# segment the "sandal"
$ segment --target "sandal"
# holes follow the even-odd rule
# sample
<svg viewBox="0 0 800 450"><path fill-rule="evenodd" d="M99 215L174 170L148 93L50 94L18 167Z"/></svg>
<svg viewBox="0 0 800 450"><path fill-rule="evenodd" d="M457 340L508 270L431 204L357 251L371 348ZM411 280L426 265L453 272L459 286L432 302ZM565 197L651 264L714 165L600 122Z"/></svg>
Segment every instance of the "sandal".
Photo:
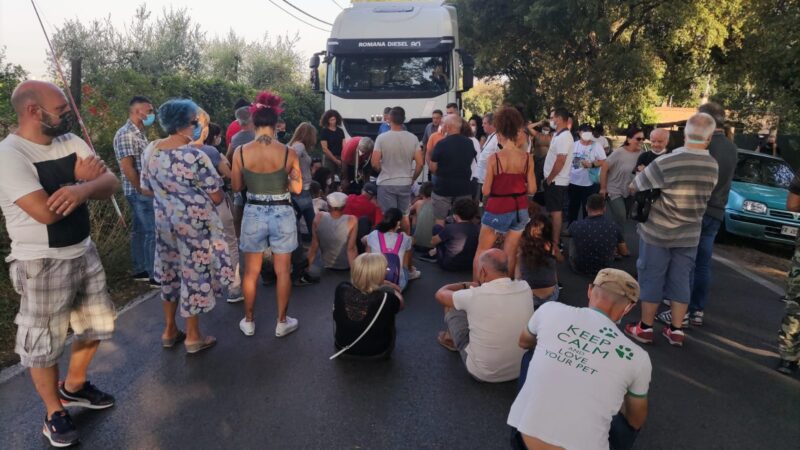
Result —
<svg viewBox="0 0 800 450"><path fill-rule="evenodd" d="M438 333L437 340L440 345L452 352L459 352L452 338L450 337L449 332L445 331L441 331Z"/></svg>
<svg viewBox="0 0 800 450"><path fill-rule="evenodd" d="M175 337L170 339L162 339L162 348L171 348L175 346L175 345L184 341L186 337L186 335L183 331L179 330L178 331Z"/></svg>
<svg viewBox="0 0 800 450"><path fill-rule="evenodd" d="M211 336L205 336L203 340L199 342L191 344L185 344L187 354L194 354L206 349L213 347L217 342L215 337Z"/></svg>

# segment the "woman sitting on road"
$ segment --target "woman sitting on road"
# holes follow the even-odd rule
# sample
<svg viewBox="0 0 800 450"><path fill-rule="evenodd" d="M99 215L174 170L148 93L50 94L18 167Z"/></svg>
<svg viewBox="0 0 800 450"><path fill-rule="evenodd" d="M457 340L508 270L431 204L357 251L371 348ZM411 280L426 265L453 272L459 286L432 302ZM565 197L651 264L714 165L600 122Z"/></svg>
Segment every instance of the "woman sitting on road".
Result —
<svg viewBox="0 0 800 450"><path fill-rule="evenodd" d="M402 292L409 281L420 277L420 272L411 266L413 240L410 236L401 231L402 213L398 208L390 208L384 214L381 222L377 224L373 231L361 240L370 253L383 253L387 258L387 266L386 279L398 285Z"/></svg>
<svg viewBox="0 0 800 450"><path fill-rule="evenodd" d="M477 264L478 256L494 245L498 235L504 235L503 249L507 255L516 255L520 238L525 227L529 220L528 209L528 195L533 195L537 190L532 156L525 151L523 146L526 142L525 137L520 137L520 132L525 124L521 114L513 107L501 107L494 114L494 124L498 141L503 148L487 160L487 167L485 181L482 188L482 194L486 200L478 246L473 263L473 279L477 281ZM514 273L516 258L509 258L509 273Z"/></svg>
<svg viewBox="0 0 800 450"><path fill-rule="evenodd" d="M517 255L517 264L514 279L526 281L530 286L534 302L534 309L546 302L558 300L559 294L556 264L552 251L552 243L550 239L552 235L552 225L548 216L540 212L537 206L534 211L530 211L532 216L531 220L526 227L522 237L519 251Z"/></svg>
<svg viewBox="0 0 800 450"><path fill-rule="evenodd" d="M199 314L210 311L234 276L223 229L223 224L214 206L223 203L222 181L207 155L190 144L201 137L201 127L197 120L198 106L190 100L170 100L160 106L158 115L161 126L170 135L166 138L152 143L144 153L141 185L146 195L154 195L156 234L156 255L155 267L156 279L160 281L166 326L162 336L162 347L170 348L184 340L187 353L195 353L213 346L217 340L212 336L202 336L199 326ZM180 305L181 317L186 318L186 334L179 330L175 322L175 315Z"/></svg>
<svg viewBox="0 0 800 450"><path fill-rule="evenodd" d="M351 282L343 282L338 285L335 292L333 315L335 327L335 347L340 350L353 343L366 329L374 318L375 322L366 334L342 355L379 359L388 358L393 350L395 341L395 315L404 307L403 298L398 287L384 279L387 268L387 260L382 254L364 253L356 258L351 269ZM381 314L375 319L379 309Z"/></svg>
<svg viewBox="0 0 800 450"><path fill-rule="evenodd" d="M254 308L257 282L263 262L263 254L269 247L272 251L274 268L277 280L277 311L278 315L275 333L277 337L284 337L298 328L298 321L286 315L291 291L290 266L292 253L298 246L295 212L290 199L290 193L298 194L302 192L303 183L299 161L296 153L275 139L275 126L282 111L280 98L267 91L259 94L250 109L255 129L255 140L236 149L234 153L232 172L232 188L237 192L247 189L247 200L243 215L240 248L244 253L245 273L242 285L245 302L245 316L239 323L240 330L249 337L255 333Z"/></svg>

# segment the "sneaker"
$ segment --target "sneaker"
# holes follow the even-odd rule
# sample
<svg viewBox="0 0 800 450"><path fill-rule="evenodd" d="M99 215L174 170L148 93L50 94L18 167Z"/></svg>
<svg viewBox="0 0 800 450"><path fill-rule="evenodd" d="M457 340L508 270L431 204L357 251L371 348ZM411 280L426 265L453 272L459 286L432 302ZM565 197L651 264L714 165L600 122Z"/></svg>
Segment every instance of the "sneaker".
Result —
<svg viewBox="0 0 800 450"><path fill-rule="evenodd" d="M287 316L285 322L278 322L276 326L275 333L276 337L283 337L295 331L298 327L299 323L297 319Z"/></svg>
<svg viewBox="0 0 800 450"><path fill-rule="evenodd" d="M690 312L688 315L690 324L694 326L702 326L704 322L704 312L702 311L693 311L695 312Z"/></svg>
<svg viewBox="0 0 800 450"><path fill-rule="evenodd" d="M149 281L150 278L148 273L146 272L142 272L132 275L132 279L136 281Z"/></svg>
<svg viewBox="0 0 800 450"><path fill-rule="evenodd" d="M64 382L59 382L58 389L58 395L63 406L74 406L87 408L97 410L105 409L114 405L114 397L97 389L91 382L86 381L81 389L76 392L68 392L64 386Z"/></svg>
<svg viewBox="0 0 800 450"><path fill-rule="evenodd" d="M675 346L682 347L684 342L685 336L684 332L681 330L672 330L668 325L662 329L662 334L668 341L671 345Z"/></svg>
<svg viewBox="0 0 800 450"><path fill-rule="evenodd" d="M237 303L242 301L245 299L244 298L242 293L240 289L238 292L233 292L229 293L227 299L227 303Z"/></svg>
<svg viewBox="0 0 800 450"><path fill-rule="evenodd" d="M776 369L777 371L786 375L792 375L798 371L798 361L792 361L781 359Z"/></svg>
<svg viewBox="0 0 800 450"><path fill-rule="evenodd" d="M665 299L663 299L662 302L664 305L672 307L671 306L671 300Z"/></svg>
<svg viewBox="0 0 800 450"><path fill-rule="evenodd" d="M51 446L60 448L72 446L79 442L79 434L67 411L64 410L53 413L50 419L45 418L42 433L49 441Z"/></svg>
<svg viewBox="0 0 800 450"><path fill-rule="evenodd" d="M314 277L307 272L303 272L299 278L293 280L293 286L298 287L308 286L319 282L319 277Z"/></svg>
<svg viewBox="0 0 800 450"><path fill-rule="evenodd" d="M656 315L656 320L665 324L668 325L672 324L672 312L669 310L663 312ZM689 316L688 314L684 316L682 323L682 327L689 327Z"/></svg>
<svg viewBox="0 0 800 450"><path fill-rule="evenodd" d="M437 263L438 261L437 257L434 253L434 255L430 255L429 253L422 253L424 254L420 254L415 257L419 260L431 263Z"/></svg>
<svg viewBox="0 0 800 450"><path fill-rule="evenodd" d="M644 344L651 344L653 341L653 330L652 328L645 330L641 328L641 322L627 324L625 328L625 333L637 341Z"/></svg>
<svg viewBox="0 0 800 450"><path fill-rule="evenodd" d="M255 329L255 322L253 321L249 321L248 322L246 318L244 318L240 321L239 326L240 330L242 331L244 335L249 336L250 336L254 335Z"/></svg>
<svg viewBox="0 0 800 450"><path fill-rule="evenodd" d="M160 289L161 287L161 283L152 278L149 278L148 283L150 287L156 289Z"/></svg>
<svg viewBox="0 0 800 450"><path fill-rule="evenodd" d="M408 281L417 279L421 277L421 271L415 268L414 267L412 271L409 271L408 277Z"/></svg>

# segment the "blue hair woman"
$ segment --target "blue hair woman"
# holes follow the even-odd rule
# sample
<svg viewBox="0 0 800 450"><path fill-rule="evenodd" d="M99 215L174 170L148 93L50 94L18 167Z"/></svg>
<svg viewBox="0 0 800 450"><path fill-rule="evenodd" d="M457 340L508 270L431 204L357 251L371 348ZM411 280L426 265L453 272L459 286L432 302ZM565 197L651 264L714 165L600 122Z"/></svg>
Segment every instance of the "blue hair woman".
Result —
<svg viewBox="0 0 800 450"><path fill-rule="evenodd" d="M156 235L155 275L160 284L166 324L162 337L162 347L170 348L183 341L188 353L192 354L211 347L216 343L215 337L201 334L198 315L210 311L233 278L233 270L223 230L223 224L214 207L223 201L222 180L207 155L191 144L200 137L202 129L197 119L199 108L193 101L184 99L172 99L160 106L158 112L161 127L169 134L168 138L152 142L144 154L141 185L146 194L154 196ZM186 333L177 328L175 317L177 310L186 320Z"/></svg>

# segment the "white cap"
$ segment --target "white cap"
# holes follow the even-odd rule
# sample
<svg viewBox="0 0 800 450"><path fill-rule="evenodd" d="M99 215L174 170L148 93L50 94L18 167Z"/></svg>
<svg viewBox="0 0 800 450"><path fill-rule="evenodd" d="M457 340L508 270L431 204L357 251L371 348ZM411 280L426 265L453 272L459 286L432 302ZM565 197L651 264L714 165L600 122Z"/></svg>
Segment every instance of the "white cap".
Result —
<svg viewBox="0 0 800 450"><path fill-rule="evenodd" d="M326 197L328 205L332 208L341 208L345 206L347 198L347 195L341 192L333 192Z"/></svg>

